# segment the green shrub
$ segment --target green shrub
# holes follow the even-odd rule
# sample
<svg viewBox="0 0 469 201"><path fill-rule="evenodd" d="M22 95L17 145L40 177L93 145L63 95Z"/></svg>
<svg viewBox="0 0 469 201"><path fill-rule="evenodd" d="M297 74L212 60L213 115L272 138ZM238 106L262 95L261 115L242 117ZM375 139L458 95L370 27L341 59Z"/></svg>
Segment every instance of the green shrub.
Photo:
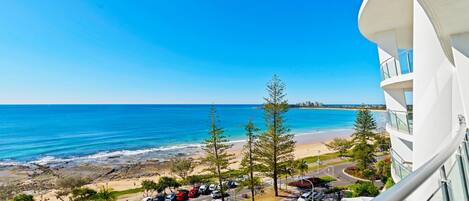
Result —
<svg viewBox="0 0 469 201"><path fill-rule="evenodd" d="M117 200L117 196L116 195L112 193L112 189L104 187L101 187L99 191L94 195L93 196L91 199L95 201L115 201Z"/></svg>
<svg viewBox="0 0 469 201"><path fill-rule="evenodd" d="M211 180L212 176L208 175L193 175L186 177L186 178L183 182L184 184L188 184L192 185L196 184L209 183Z"/></svg>
<svg viewBox="0 0 469 201"><path fill-rule="evenodd" d="M124 195L138 193L143 192L143 188L133 188L135 189L130 189L119 191L114 191L110 192L115 196L118 197Z"/></svg>
<svg viewBox="0 0 469 201"><path fill-rule="evenodd" d="M353 192L349 191L344 191L344 196L345 198L349 198L354 197L353 194Z"/></svg>
<svg viewBox="0 0 469 201"><path fill-rule="evenodd" d="M344 189L342 189L337 187L333 187L328 189L323 193L328 194L329 194L341 191L342 190Z"/></svg>
<svg viewBox="0 0 469 201"><path fill-rule="evenodd" d="M388 189L390 188L395 184L392 178L393 177L388 177L384 186L387 190Z"/></svg>
<svg viewBox="0 0 469 201"><path fill-rule="evenodd" d="M330 182L335 181L337 180L333 177L328 175L324 175L326 176L322 176L319 178L325 182Z"/></svg>
<svg viewBox="0 0 469 201"><path fill-rule="evenodd" d="M34 199L32 195L20 194L16 196L11 200L14 201L34 201Z"/></svg>
<svg viewBox="0 0 469 201"><path fill-rule="evenodd" d="M12 198L17 192L18 194L18 190L16 186L12 184L7 184L9 185L0 185L0 200L8 200Z"/></svg>
<svg viewBox="0 0 469 201"><path fill-rule="evenodd" d="M377 187L375 186L370 182L358 182L350 186L350 189L352 192L353 197L364 196L369 196L373 197L379 194L379 191Z"/></svg>
<svg viewBox="0 0 469 201"><path fill-rule="evenodd" d="M86 187L82 187L80 188L76 188L71 191L71 199L72 197L74 201L85 201L90 200L97 192L94 190Z"/></svg>

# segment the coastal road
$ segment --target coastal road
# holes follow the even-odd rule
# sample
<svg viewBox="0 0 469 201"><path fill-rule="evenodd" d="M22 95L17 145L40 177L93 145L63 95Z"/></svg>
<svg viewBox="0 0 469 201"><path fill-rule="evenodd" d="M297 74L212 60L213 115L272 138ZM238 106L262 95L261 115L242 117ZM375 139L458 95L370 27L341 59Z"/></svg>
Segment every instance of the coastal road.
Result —
<svg viewBox="0 0 469 201"><path fill-rule="evenodd" d="M352 184L358 181L358 180L354 178L347 175L343 172L346 168L354 166L356 164L353 162L348 162L336 165L335 165L321 169L318 171L314 171L310 172L305 175L305 178L325 176L326 175L331 176L337 179L336 181L331 182L332 186L343 186ZM378 156L376 160L382 160L386 157L382 156ZM381 185L382 185L380 181L376 184Z"/></svg>

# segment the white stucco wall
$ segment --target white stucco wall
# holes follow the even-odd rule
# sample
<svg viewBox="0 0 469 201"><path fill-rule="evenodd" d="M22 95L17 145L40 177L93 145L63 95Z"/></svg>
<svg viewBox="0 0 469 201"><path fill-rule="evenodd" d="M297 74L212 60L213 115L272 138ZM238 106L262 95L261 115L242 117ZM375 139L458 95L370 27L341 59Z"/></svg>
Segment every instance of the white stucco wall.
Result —
<svg viewBox="0 0 469 201"><path fill-rule="evenodd" d="M423 10L417 2L414 2L414 84L413 88L414 96L414 135L415 139L414 146L414 162L415 168L417 168L431 158L435 153L436 149L450 134L453 127L452 98L452 73L454 69L441 48L440 43L431 23Z"/></svg>
<svg viewBox="0 0 469 201"><path fill-rule="evenodd" d="M414 112L414 146L413 155L414 163L413 170L417 169L435 155L443 141L451 139L454 118L453 109L453 74L454 68L447 58L442 49L438 38L432 24L420 4L415 0L414 3L414 38L413 42L414 54L414 86L413 90ZM439 172L437 172L409 197L408 200L420 200L428 198L429 194L438 188L439 182Z"/></svg>
<svg viewBox="0 0 469 201"><path fill-rule="evenodd" d="M455 71L455 80L458 85L455 88L455 93L458 93L461 99L460 108L454 108L455 112L463 113L466 119L466 122L469 126L469 116L468 112L469 102L469 32L458 34L451 36L453 46L452 50L455 63L456 66Z"/></svg>

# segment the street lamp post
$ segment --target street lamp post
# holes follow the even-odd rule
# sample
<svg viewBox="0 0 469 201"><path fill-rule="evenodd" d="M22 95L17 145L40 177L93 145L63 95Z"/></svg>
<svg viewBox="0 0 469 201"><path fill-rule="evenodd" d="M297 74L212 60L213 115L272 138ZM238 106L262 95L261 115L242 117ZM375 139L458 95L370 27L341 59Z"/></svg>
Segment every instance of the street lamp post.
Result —
<svg viewBox="0 0 469 201"><path fill-rule="evenodd" d="M312 181L308 180L303 178L302 180L304 180L310 183L311 185L312 195L314 192L314 185Z"/></svg>
<svg viewBox="0 0 469 201"><path fill-rule="evenodd" d="M318 153L317 158L318 156L317 161L317 174L319 177L319 170L321 162L320 159L320 150L318 150Z"/></svg>

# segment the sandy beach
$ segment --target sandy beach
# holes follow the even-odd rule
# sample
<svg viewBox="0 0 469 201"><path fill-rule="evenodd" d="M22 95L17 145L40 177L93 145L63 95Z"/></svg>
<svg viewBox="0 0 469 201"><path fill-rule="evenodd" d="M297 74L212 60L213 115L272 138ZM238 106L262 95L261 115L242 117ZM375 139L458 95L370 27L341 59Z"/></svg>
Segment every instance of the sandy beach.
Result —
<svg viewBox="0 0 469 201"><path fill-rule="evenodd" d="M93 178L93 182L87 186L94 189L99 189L100 186L106 186L111 188L116 191L138 188L142 180L157 180L161 176L174 176L168 170L168 162L153 160L139 162L132 165L117 167L110 165L99 165L95 166L88 164L80 166L63 168L50 168L44 167L40 170L35 169L36 173L31 173L31 170L24 167L5 169L0 171L0 178L16 182L22 183L23 190L30 190L29 192L36 195L37 200L48 200L55 201L55 190L53 190L53 183L43 184L39 182L45 180L50 181L62 176L73 175L78 175ZM348 138L353 131L349 129L335 130L302 134L296 135L294 139L297 142L295 152L295 158L297 159L331 152L324 144L336 137ZM230 150L236 157L234 163L229 167L235 169L239 167L239 162L242 157L242 149L245 142L237 141ZM199 158L203 152L196 152L196 155L186 155L185 157ZM195 169L194 173L201 173L202 168L200 166ZM45 190L38 189L37 186L42 186Z"/></svg>

